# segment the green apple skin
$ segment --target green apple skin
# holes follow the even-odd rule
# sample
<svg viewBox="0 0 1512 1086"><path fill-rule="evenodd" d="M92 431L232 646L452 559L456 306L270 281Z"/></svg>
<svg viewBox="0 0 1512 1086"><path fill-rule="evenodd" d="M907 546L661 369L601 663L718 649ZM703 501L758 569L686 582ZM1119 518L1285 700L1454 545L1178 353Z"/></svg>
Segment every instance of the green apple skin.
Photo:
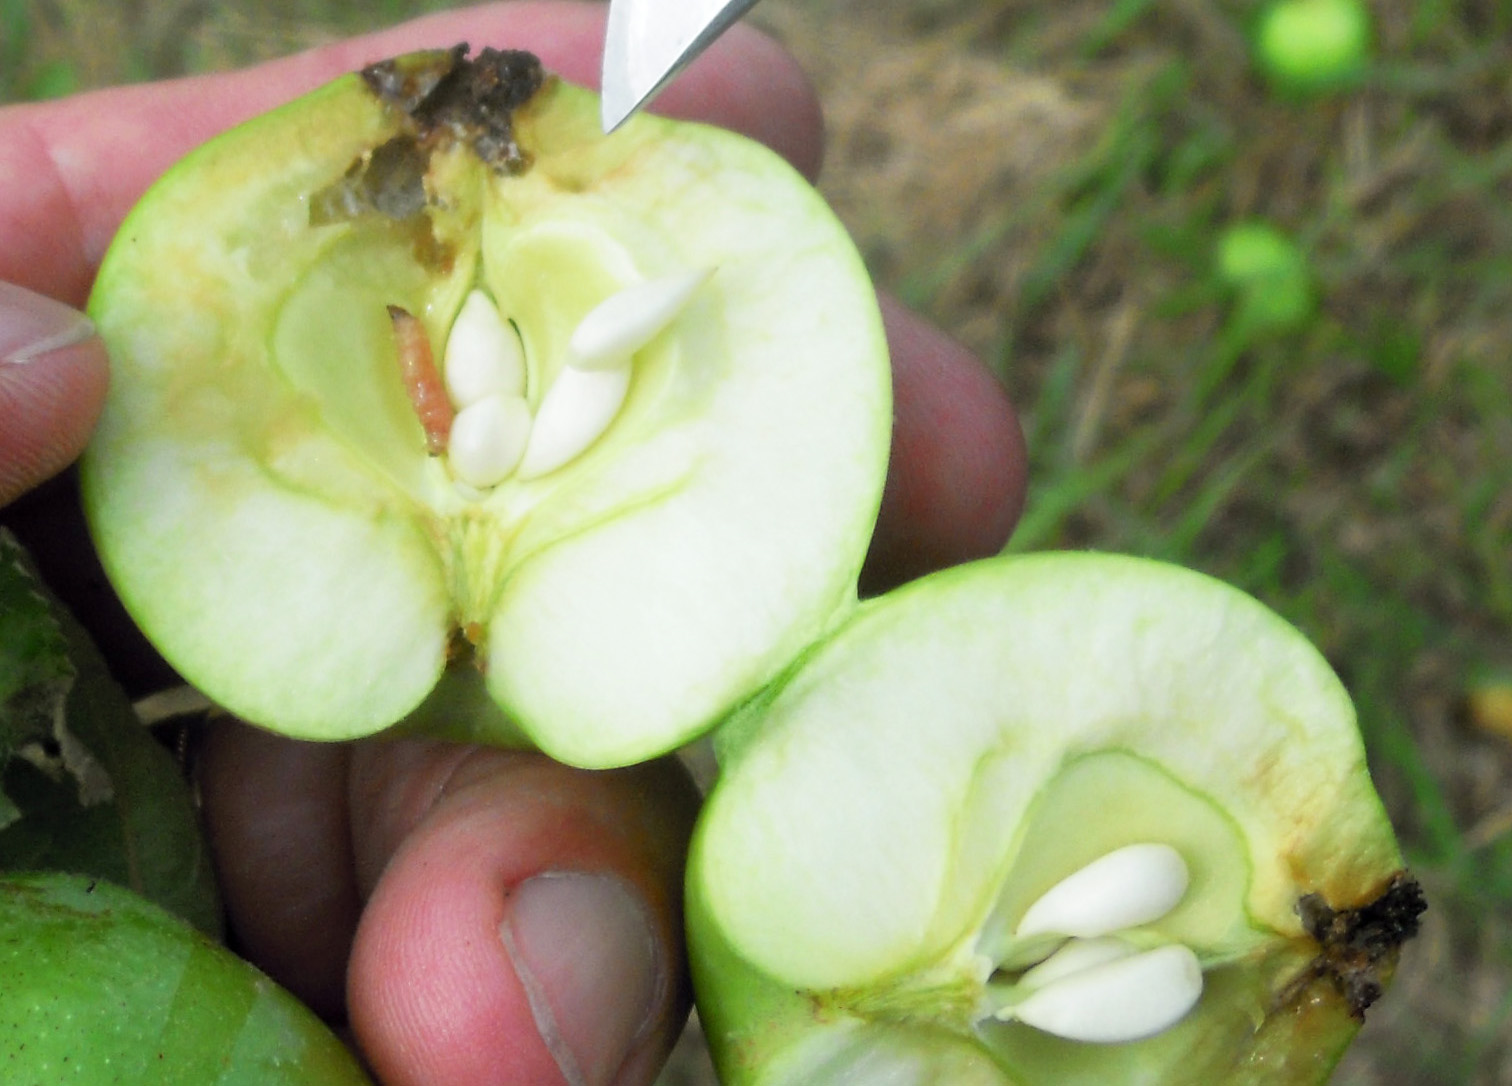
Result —
<svg viewBox="0 0 1512 1086"><path fill-rule="evenodd" d="M1360 80L1370 54L1372 34L1370 12L1362 0L1277 0L1262 13L1257 29L1255 49L1257 62L1269 81L1282 92L1304 97L1344 88Z"/></svg>
<svg viewBox="0 0 1512 1086"><path fill-rule="evenodd" d="M0 879L0 1058L6 1082L24 1086L119 1084L125 1086L364 1086L371 1082L351 1054L311 1011L250 966L179 919L112 883L78 876L48 873L7 875Z"/></svg>
<svg viewBox="0 0 1512 1086"><path fill-rule="evenodd" d="M305 739L350 739L398 724L499 744L534 744L565 763L600 767L637 762L669 750L713 725L849 610L880 498L890 435L890 377L879 311L862 262L838 222L808 183L768 149L723 130L643 114L605 138L593 94L550 78L512 116L520 161L501 172L461 141L446 141L356 73L212 141L171 170L129 215L104 261L89 308L112 354L112 383L102 422L82 467L85 508L108 575L139 626L186 679L249 722ZM567 466L528 482L511 478L482 496L461 494L426 441L403 384L386 306L397 305L422 319L436 359L468 289L484 288L524 342L532 398L554 379L574 323L606 297L642 281L704 267L714 271L673 325L637 355L629 397L606 433ZM399 146L399 184L351 182L377 174L375 150ZM402 57L388 72L426 75L455 52ZM422 209L343 208L422 191Z"/></svg>
<svg viewBox="0 0 1512 1086"><path fill-rule="evenodd" d="M1359 1024L1319 929L1299 913L1304 899L1344 913L1387 900L1393 913L1367 981L1384 983L1422 905L1416 888L1397 890L1403 862L1368 774L1350 700L1325 662L1297 631L1247 595L1202 575L1148 560L1103 554L1056 553L1003 557L944 571L869 603L715 735L722 770L696 828L686 883L690 950L700 1014L723 1081L732 1086L844 1083L1241 1083L1279 1086L1324 1081ZM1100 855L1136 841L1165 841L1181 851L1193 878L1180 905L1136 937L1186 942L1204 966L1204 991L1195 1009L1174 1026L1147 1039L1113 1044L1078 1043L981 1016L984 989L1021 914L1045 890Z"/></svg>

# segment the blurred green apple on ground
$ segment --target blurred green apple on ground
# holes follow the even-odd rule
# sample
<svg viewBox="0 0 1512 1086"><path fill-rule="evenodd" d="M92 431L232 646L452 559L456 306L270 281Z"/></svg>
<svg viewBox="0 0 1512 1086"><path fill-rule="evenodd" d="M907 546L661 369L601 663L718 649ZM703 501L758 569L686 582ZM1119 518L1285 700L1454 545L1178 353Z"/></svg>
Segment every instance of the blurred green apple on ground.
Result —
<svg viewBox="0 0 1512 1086"><path fill-rule="evenodd" d="M1315 310L1314 284L1307 257L1295 240L1270 223L1252 220L1231 224L1219 236L1216 252L1216 268L1219 278L1234 295L1237 319L1247 334L1293 331L1301 327Z"/></svg>
<svg viewBox="0 0 1512 1086"><path fill-rule="evenodd" d="M1257 63L1269 82L1282 93L1300 96L1311 96L1348 87L1360 81L1370 56L1372 33L1371 14L1363 0L1274 0L1261 14L1256 32L1255 51Z"/></svg>

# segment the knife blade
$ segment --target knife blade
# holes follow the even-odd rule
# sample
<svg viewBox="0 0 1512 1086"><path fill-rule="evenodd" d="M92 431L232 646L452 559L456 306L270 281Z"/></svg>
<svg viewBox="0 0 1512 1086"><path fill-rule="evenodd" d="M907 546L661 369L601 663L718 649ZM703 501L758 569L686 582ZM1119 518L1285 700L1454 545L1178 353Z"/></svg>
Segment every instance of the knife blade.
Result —
<svg viewBox="0 0 1512 1086"><path fill-rule="evenodd" d="M634 112L650 101L670 80L755 4L756 0L611 0L603 59L601 121L605 133L611 132Z"/></svg>

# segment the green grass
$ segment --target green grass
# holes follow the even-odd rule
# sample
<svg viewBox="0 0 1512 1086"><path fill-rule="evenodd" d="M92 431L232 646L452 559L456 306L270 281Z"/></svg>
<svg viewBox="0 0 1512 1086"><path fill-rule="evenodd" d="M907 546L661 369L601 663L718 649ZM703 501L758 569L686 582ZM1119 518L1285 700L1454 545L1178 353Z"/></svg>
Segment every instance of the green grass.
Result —
<svg viewBox="0 0 1512 1086"><path fill-rule="evenodd" d="M769 0L763 7L778 26L845 25L884 10L921 48L951 40L978 60L1047 78L1100 111L1090 139L1073 143L1016 202L964 221L947 247L874 262L889 286L974 341L1016 396L1031 443L1033 492L1011 548L1097 547L1185 562L1245 587L1295 621L1328 655L1355 695L1373 769L1413 866L1430 890L1429 951L1407 956L1402 981L1340 1076L1341 1083L1494 1083L1511 1055L1512 954L1506 917L1512 892L1512 746L1465 720L1465 685L1482 669L1512 670L1512 111L1504 81L1512 65L1512 1L1381 0L1376 6L1378 54L1364 87L1306 104L1276 100L1248 69L1244 38L1257 4L1071 0L1056 6L1011 0L989 8L963 0L910 4ZM439 5L390 0L361 10L330 0L286 0L246 17L227 4L0 3L0 100L42 97L83 86L239 63ZM1319 305L1301 326L1282 332L1254 328L1213 276L1214 244L1223 226L1249 217L1273 222L1307 251ZM854 216L864 251L880 253L917 207L912 191L888 215ZM949 164L941 162L935 199L954 202ZM1020 270L1005 290L987 271L1008 264ZM89 30L98 17L118 19L119 38Z"/></svg>

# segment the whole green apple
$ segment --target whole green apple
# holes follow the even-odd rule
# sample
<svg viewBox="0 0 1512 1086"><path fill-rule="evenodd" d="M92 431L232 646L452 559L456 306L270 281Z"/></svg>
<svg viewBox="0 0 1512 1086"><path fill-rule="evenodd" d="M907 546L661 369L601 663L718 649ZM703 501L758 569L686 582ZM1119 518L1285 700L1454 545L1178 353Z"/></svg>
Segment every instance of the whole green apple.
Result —
<svg viewBox="0 0 1512 1086"><path fill-rule="evenodd" d="M1238 315L1250 330L1285 332L1301 327L1315 309L1314 284L1307 257L1295 240L1270 223L1252 220L1231 224L1220 234L1216 249L1217 274L1235 295Z"/></svg>
<svg viewBox="0 0 1512 1086"><path fill-rule="evenodd" d="M1319 654L1279 617L1239 591L1180 568L1123 556L1058 553L1000 558L938 573L866 605L715 735L722 771L696 829L686 884L691 957L700 1014L726 1084L974 1084L1263 1083L1286 1086L1323 1081L1384 985L1423 907L1372 786L1348 696Z"/></svg>
<svg viewBox="0 0 1512 1086"><path fill-rule="evenodd" d="M1363 0L1274 0L1261 14L1255 42L1256 61L1270 82L1285 93L1308 95L1339 89L1357 81L1364 72L1371 48L1371 16Z"/></svg>
<svg viewBox="0 0 1512 1086"><path fill-rule="evenodd" d="M368 734L401 722L485 742L534 744L561 760L590 767L630 763L662 753L704 730L773 676L850 605L880 498L890 435L890 379L879 313L862 261L820 196L772 151L715 128L641 115L606 138L593 95L544 75L532 55L462 47L378 63L212 141L165 175L127 219L104 261L89 308L112 354L112 382L103 420L82 467L85 505L105 568L135 620L185 678L245 720L296 736L333 740Z"/></svg>
<svg viewBox="0 0 1512 1086"><path fill-rule="evenodd" d="M112 883L80 876L51 873L0 876L0 1063L7 1083L29 1086L68 1082L88 1086L334 1086L370 1083L352 1055L315 1015L262 974L178 918Z"/></svg>

